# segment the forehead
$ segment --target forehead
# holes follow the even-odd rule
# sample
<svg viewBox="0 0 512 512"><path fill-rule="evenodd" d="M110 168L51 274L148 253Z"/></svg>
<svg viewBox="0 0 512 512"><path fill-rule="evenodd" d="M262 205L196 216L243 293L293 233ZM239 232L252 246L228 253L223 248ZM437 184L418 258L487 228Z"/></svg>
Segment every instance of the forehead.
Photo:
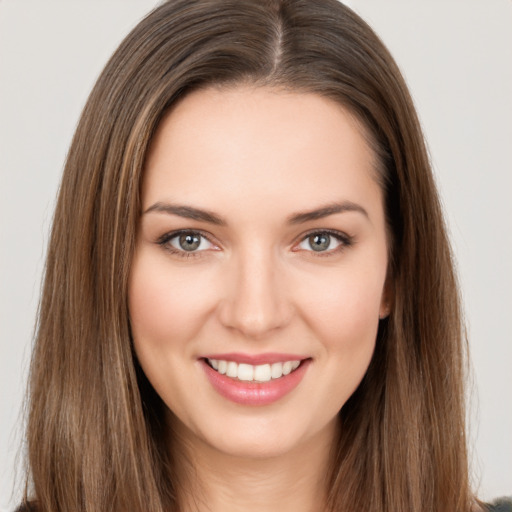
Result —
<svg viewBox="0 0 512 512"><path fill-rule="evenodd" d="M147 207L149 202L166 199L197 202L213 209L220 205L226 207L237 198L244 197L247 203L255 205L278 203L284 207L296 208L294 202L306 207L312 202L326 202L344 199L355 201L370 201L371 196L380 203L380 188L377 184L375 168L375 156L368 144L364 129L354 116L333 100L311 93L293 93L262 87L239 87L235 88L211 88L195 91L184 98L163 118L150 147L143 177L143 203Z"/></svg>

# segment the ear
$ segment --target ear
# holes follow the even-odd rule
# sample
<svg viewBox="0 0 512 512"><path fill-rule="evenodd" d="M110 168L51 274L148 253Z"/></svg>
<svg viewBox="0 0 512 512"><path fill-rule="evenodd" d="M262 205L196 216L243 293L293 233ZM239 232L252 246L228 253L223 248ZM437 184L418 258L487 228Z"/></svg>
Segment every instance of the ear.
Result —
<svg viewBox="0 0 512 512"><path fill-rule="evenodd" d="M379 320L382 320L388 317L391 312L394 301L394 283L388 274L384 285L379 312Z"/></svg>

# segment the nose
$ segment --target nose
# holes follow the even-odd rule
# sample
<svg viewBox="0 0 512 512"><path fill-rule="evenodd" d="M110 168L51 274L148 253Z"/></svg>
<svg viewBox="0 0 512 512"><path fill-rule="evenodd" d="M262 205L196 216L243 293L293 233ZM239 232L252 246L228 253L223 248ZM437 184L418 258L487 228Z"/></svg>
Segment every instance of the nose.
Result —
<svg viewBox="0 0 512 512"><path fill-rule="evenodd" d="M280 270L275 258L261 250L253 250L244 255L240 255L231 262L226 277L226 291L224 298L219 306L219 316L222 324L229 329L237 331L247 337L256 339L262 338L271 333L288 325L293 315L293 307L285 288L285 280L283 274Z"/></svg>

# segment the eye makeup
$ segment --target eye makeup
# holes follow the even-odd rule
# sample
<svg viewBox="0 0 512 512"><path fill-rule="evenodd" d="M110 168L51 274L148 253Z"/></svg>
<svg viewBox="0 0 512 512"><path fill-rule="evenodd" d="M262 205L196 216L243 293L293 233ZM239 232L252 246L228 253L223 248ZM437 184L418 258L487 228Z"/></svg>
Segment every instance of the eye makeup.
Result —
<svg viewBox="0 0 512 512"><path fill-rule="evenodd" d="M166 233L157 239L156 243L164 249L172 254L182 258L199 257L203 256L204 252L212 250L217 251L222 250L212 240L210 235L200 230L182 229ZM311 253L316 257L326 257L337 254L353 245L354 241L354 237L337 230L327 229L313 229L301 235L299 242L294 244L291 250L296 253L302 251Z"/></svg>

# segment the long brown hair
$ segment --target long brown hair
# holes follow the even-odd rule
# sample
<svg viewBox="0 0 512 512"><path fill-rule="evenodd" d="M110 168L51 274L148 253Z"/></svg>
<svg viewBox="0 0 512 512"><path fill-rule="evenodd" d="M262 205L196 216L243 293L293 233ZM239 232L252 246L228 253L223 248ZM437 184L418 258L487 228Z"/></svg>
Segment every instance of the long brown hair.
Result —
<svg viewBox="0 0 512 512"><path fill-rule="evenodd" d="M362 121L378 159L391 241L390 275L394 284L394 302L391 317L381 322L374 356L362 383L340 412L343 428L333 453L328 510L388 512L468 512L472 500L468 482L463 385L465 369L465 348L457 287L448 240L420 126L404 80L388 51L367 24L337 0L171 0L153 11L128 35L105 67L84 109L67 158L51 234L31 369L28 431L29 487L25 500L33 499L41 511L177 511L175 467L163 422L163 405L141 372L133 352L127 304L127 285L139 213L139 186L148 146L162 117L175 102L193 89L210 85L229 86L246 83L320 94L344 105Z"/></svg>

